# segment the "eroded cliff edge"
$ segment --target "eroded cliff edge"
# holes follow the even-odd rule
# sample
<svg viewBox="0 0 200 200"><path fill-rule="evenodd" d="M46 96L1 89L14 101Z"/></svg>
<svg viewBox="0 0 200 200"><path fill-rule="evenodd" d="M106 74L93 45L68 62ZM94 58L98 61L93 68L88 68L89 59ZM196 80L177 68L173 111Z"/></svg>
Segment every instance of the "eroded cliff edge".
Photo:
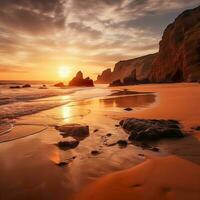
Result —
<svg viewBox="0 0 200 200"><path fill-rule="evenodd" d="M113 72L109 69L104 71L101 76L99 75L96 83L110 83L112 82L117 85L120 84L130 84L139 83L158 82L156 83L165 82L179 82L184 81L188 82L199 81L200 79L200 6L190 10L185 11L177 17L173 23L167 26L162 37L162 39L159 44L159 53L152 54L129 60L121 61L115 64Z"/></svg>

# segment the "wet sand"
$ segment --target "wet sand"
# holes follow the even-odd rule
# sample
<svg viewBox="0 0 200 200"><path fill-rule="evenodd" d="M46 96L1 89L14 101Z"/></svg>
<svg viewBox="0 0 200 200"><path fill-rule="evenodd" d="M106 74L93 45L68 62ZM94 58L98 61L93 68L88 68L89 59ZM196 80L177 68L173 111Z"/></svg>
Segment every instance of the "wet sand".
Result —
<svg viewBox="0 0 200 200"><path fill-rule="evenodd" d="M174 156L163 158L154 158L143 163L135 167L125 170L113 173L103 177L97 181L78 195L76 199L86 200L90 199L101 200L138 200L136 199L145 200L156 200L154 199L162 200L166 199L167 200L198 200L200 196L200 173L199 166L187 161Z"/></svg>
<svg viewBox="0 0 200 200"><path fill-rule="evenodd" d="M198 102L200 102L200 88L199 84L166 84L164 85L150 85L132 86L120 88L113 88L113 90L126 88L130 90L142 92L154 92L154 94L146 94L123 96L108 96L72 102L68 104L49 110L16 119L17 126L12 129L13 133L0 136L0 153L0 170L1 174L0 185L0 199L72 199L73 195L79 193L88 184L94 185L96 192L101 190L92 182L105 175L133 167L149 159L153 159L167 156L172 155L185 161L181 164L181 168L186 162L196 166L195 170L199 170L200 159L199 144L199 132L190 128L200 124L200 110L198 109ZM115 126L123 117L130 117L164 119L177 119L183 124L183 128L191 134L180 140L163 140L154 144L161 150L158 152L153 152L136 145L130 145L122 149L118 145L108 146L120 139L127 139L128 135L119 127ZM87 124L90 128L90 136L82 140L77 148L65 151L60 150L55 144L63 139L59 132L55 130L54 126L69 123ZM56 164L63 161L68 163L68 165L61 167ZM96 149L100 154L94 156L90 152ZM169 158L169 166L176 165L176 160L171 162ZM29 136L33 132L33 128L37 129L39 133ZM123 109L131 106L133 110L129 112ZM10 142L3 142L7 139L14 139ZM110 137L105 136L109 133L111 133ZM38 128L44 128L44 130L38 130ZM184 173L189 173L190 170L183 172ZM103 177L103 183L107 184ZM157 162L162 164L158 158ZM190 174L187 176L192 178Z"/></svg>

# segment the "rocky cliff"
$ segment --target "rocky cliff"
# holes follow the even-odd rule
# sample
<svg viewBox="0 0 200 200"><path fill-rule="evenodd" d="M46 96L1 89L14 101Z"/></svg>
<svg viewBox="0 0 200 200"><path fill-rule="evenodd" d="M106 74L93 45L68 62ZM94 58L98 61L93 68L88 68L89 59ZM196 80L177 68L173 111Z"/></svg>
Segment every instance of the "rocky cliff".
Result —
<svg viewBox="0 0 200 200"><path fill-rule="evenodd" d="M130 78L136 81L141 82L148 80L148 77L151 71L152 64L157 54L149 54L151 55L143 56L138 58L127 60L121 61L115 64L115 66L113 72L111 72L111 69L104 70L101 75L98 75L96 83L110 83L115 81L119 82L119 80L122 82L126 79Z"/></svg>
<svg viewBox="0 0 200 200"><path fill-rule="evenodd" d="M162 39L159 44L159 51L157 54L153 54L129 60L123 61L118 62L115 66L113 71L110 76L110 81L119 84L133 83L160 82L175 82L186 81L191 82L200 80L200 6L198 7L184 12L176 18L174 22L168 26L164 32ZM97 77L100 81L103 74Z"/></svg>
<svg viewBox="0 0 200 200"><path fill-rule="evenodd" d="M141 81L141 82L147 79L151 71L152 65L153 62L157 54L149 54L151 55L144 56L137 58L129 60L121 61L117 63L116 64L113 71L112 76L112 81L119 79L123 82L124 79L130 76L134 76L133 78L136 80Z"/></svg>
<svg viewBox="0 0 200 200"><path fill-rule="evenodd" d="M112 74L110 67L109 69L104 70L101 75L98 75L97 77L97 81L96 79L95 83L100 84L107 84L111 82L111 78Z"/></svg>
<svg viewBox="0 0 200 200"><path fill-rule="evenodd" d="M177 17L173 23L168 26L164 32L162 39L159 45L159 52L157 57L154 62L150 77L150 82L171 82L188 81L188 82L200 80L200 6L196 8L191 10L187 10Z"/></svg>

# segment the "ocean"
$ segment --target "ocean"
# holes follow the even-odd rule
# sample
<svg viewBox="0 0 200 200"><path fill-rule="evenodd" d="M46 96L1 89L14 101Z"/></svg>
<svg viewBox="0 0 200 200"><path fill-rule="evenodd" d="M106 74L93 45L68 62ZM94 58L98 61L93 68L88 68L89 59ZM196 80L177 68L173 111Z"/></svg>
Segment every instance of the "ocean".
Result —
<svg viewBox="0 0 200 200"><path fill-rule="evenodd" d="M53 86L54 84L53 82L39 81L0 81L0 119L21 117L21 116L35 113L62 105L66 104L72 101L86 98L90 98L101 95L106 93L105 86L100 86L93 88L79 87L73 88L75 87L69 88L58 88ZM19 88L15 89L9 87L13 86L22 86L25 84L31 84L31 88ZM43 85L46 85L46 89L41 89ZM109 93L108 88L107 91Z"/></svg>

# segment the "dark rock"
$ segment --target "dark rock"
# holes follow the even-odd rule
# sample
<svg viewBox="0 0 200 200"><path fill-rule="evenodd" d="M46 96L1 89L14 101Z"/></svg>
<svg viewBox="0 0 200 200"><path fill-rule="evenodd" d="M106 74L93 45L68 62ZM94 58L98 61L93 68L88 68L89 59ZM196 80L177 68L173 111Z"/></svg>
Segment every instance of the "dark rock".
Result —
<svg viewBox="0 0 200 200"><path fill-rule="evenodd" d="M60 83L57 83L53 86L57 87L61 87L59 88L65 87L64 83L62 82L58 82Z"/></svg>
<svg viewBox="0 0 200 200"><path fill-rule="evenodd" d="M159 148L155 147L151 148L150 150L157 152L161 151L160 150Z"/></svg>
<svg viewBox="0 0 200 200"><path fill-rule="evenodd" d="M10 89L20 89L22 87L18 86L10 86Z"/></svg>
<svg viewBox="0 0 200 200"><path fill-rule="evenodd" d="M65 162L60 162L56 164L59 165L57 166L63 167L67 165L69 163Z"/></svg>
<svg viewBox="0 0 200 200"><path fill-rule="evenodd" d="M94 85L93 80L88 77L84 79L83 76L83 74L80 70L73 79L69 82L69 86L80 86L93 87Z"/></svg>
<svg viewBox="0 0 200 200"><path fill-rule="evenodd" d="M142 154L138 154L138 156L144 157L146 155Z"/></svg>
<svg viewBox="0 0 200 200"><path fill-rule="evenodd" d="M110 84L111 88L113 86L122 86L123 84L119 78L118 80L116 80L111 83Z"/></svg>
<svg viewBox="0 0 200 200"><path fill-rule="evenodd" d="M181 131L180 126L178 121L172 120L157 120L141 119L129 118L131 119L122 120L121 119L120 124L125 131L130 135L129 138L129 140L134 140L138 141L147 140L155 140L163 138L179 138L184 136L184 133Z"/></svg>
<svg viewBox="0 0 200 200"><path fill-rule="evenodd" d="M91 153L91 154L95 156L100 154L100 152L96 150L92 150Z"/></svg>
<svg viewBox="0 0 200 200"><path fill-rule="evenodd" d="M112 136L112 135L113 134L109 133L105 136L109 137Z"/></svg>
<svg viewBox="0 0 200 200"><path fill-rule="evenodd" d="M79 145L79 141L75 140L70 140L72 141L62 141L58 142L57 146L61 149L64 150L66 150L70 149L75 148Z"/></svg>
<svg viewBox="0 0 200 200"><path fill-rule="evenodd" d="M117 124L116 123L115 127L119 127L121 125Z"/></svg>
<svg viewBox="0 0 200 200"><path fill-rule="evenodd" d="M197 127L192 127L193 130L200 131L200 126L195 126Z"/></svg>
<svg viewBox="0 0 200 200"><path fill-rule="evenodd" d="M134 141L132 140L134 146L136 146L140 147L144 150L148 150L156 152L159 152L160 150L160 149L156 147L146 143L139 141Z"/></svg>
<svg viewBox="0 0 200 200"><path fill-rule="evenodd" d="M98 129L96 129L93 131L94 133L98 131Z"/></svg>
<svg viewBox="0 0 200 200"><path fill-rule="evenodd" d="M111 94L110 96L114 96L127 95L143 94L152 94L152 92L144 92L130 91L126 89L118 91L117 91Z"/></svg>
<svg viewBox="0 0 200 200"><path fill-rule="evenodd" d="M30 88L32 86L30 84L26 84L21 87L23 88Z"/></svg>
<svg viewBox="0 0 200 200"><path fill-rule="evenodd" d="M117 143L120 147L124 148L127 147L128 143L126 140L118 140Z"/></svg>
<svg viewBox="0 0 200 200"><path fill-rule="evenodd" d="M41 85L43 86L39 87L39 89L48 89L46 85Z"/></svg>
<svg viewBox="0 0 200 200"><path fill-rule="evenodd" d="M132 111L134 109L130 108L126 108L123 110L128 111Z"/></svg>
<svg viewBox="0 0 200 200"><path fill-rule="evenodd" d="M75 124L67 124L60 126L56 126L55 128L60 131L64 138L65 137L71 136L74 137L76 139L80 140L83 139L89 135L89 126L85 125Z"/></svg>

